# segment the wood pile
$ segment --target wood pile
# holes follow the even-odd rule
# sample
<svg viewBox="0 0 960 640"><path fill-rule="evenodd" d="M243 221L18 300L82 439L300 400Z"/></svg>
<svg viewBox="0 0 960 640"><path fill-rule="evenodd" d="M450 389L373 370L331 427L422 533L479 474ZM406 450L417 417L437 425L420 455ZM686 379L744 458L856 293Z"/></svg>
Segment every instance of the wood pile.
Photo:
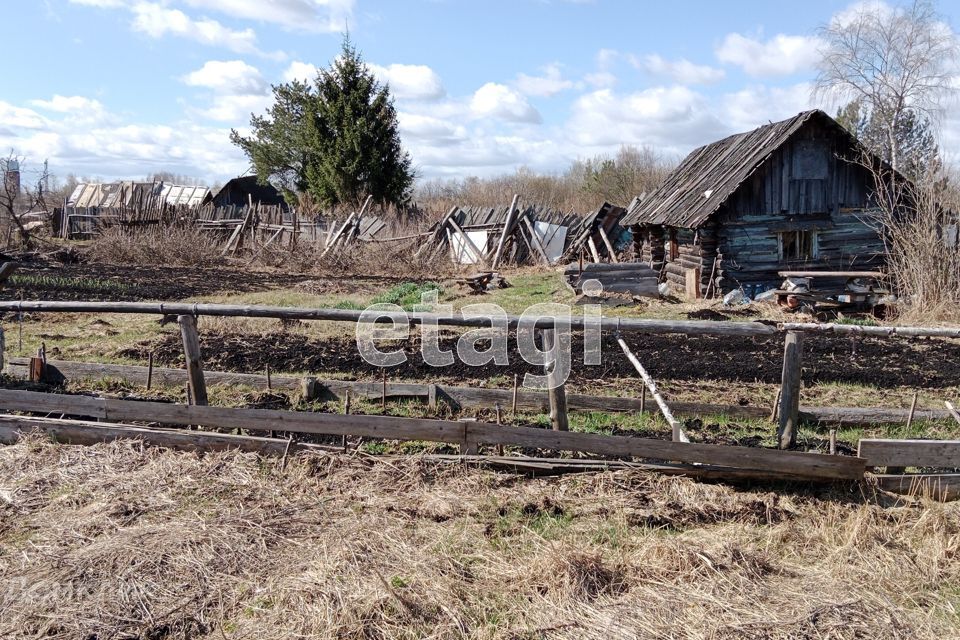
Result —
<svg viewBox="0 0 960 640"><path fill-rule="evenodd" d="M659 298L659 274L647 264L636 262L628 263L572 263L567 266L564 272L565 281L575 294L597 297L591 290L584 291L584 283L590 281L598 281L602 287L602 294L618 294L637 297Z"/></svg>
<svg viewBox="0 0 960 640"><path fill-rule="evenodd" d="M618 252L615 246L621 232L619 221L626 214L626 209L605 202L598 210L583 218L577 228L571 231L572 239L563 256L568 260L573 260L583 256L596 262L601 262L605 259L610 262L618 263Z"/></svg>
<svg viewBox="0 0 960 640"><path fill-rule="evenodd" d="M570 240L570 230L582 223L579 216L536 206L519 207L519 197L515 196L510 206L501 208L494 207L452 208L428 233L418 255L427 252L436 256L448 251L454 261L463 264L485 264L494 269L503 264L555 264L566 251Z"/></svg>

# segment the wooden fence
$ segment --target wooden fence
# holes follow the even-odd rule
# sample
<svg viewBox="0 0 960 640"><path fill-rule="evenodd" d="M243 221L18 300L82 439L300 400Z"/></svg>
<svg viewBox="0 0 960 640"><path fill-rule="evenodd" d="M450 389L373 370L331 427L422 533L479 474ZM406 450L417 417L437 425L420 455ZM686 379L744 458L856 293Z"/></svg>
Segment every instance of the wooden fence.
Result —
<svg viewBox="0 0 960 640"><path fill-rule="evenodd" d="M368 313L352 310L176 303L69 302L17 301L0 303L0 312L98 312L178 315L193 404L177 405L31 394L27 392L0 392L0 406L12 410L49 411L86 415L105 420L151 420L167 424L196 424L217 427L260 429L266 424L283 431L426 440L459 445L463 453L474 453L479 444L496 444L647 458L746 469L796 477L849 478L853 467L786 451L773 452L787 457L771 458L768 450L720 447L684 442L651 441L637 438L564 432L568 399L563 391L546 393L554 431L501 426L472 421L456 422L376 416L331 416L262 410L236 410L208 407L196 325L197 316L281 318L360 322L392 322L410 325L424 323L466 327L491 326L491 319L421 313ZM775 327L759 323L684 321L608 318L588 321L582 318L569 318L573 330L583 330L588 323L597 330L618 334L634 332L753 336L784 335L785 343L778 438L781 449L793 448L800 419L799 392L803 337L824 332L893 335L960 337L960 328L875 327L823 324L785 324ZM555 344L556 318L543 316L528 326L544 332L544 344ZM631 358L667 419L672 420L669 408L657 395L655 384L635 357ZM519 316L507 316L506 326L514 329L522 325ZM436 385L427 385L427 395L436 398ZM673 421L675 440L685 439ZM845 458L855 465L865 464L861 458Z"/></svg>

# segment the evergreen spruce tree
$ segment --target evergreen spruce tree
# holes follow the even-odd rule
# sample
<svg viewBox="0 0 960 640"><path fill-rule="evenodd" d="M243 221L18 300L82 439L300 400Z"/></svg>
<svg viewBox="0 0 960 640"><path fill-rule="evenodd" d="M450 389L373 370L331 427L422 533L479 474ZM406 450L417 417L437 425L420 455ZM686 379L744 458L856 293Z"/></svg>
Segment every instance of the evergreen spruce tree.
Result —
<svg viewBox="0 0 960 640"><path fill-rule="evenodd" d="M243 138L237 131L231 131L231 140L247 154L261 182L272 182L282 189L289 200L304 192L324 206L348 205L357 207L368 194L378 203L400 205L408 200L414 177L409 156L402 148L396 111L388 87L379 83L345 35L340 56L326 69L321 69L312 84L295 82L273 86L275 102L266 116L253 116L251 120L252 136Z"/></svg>

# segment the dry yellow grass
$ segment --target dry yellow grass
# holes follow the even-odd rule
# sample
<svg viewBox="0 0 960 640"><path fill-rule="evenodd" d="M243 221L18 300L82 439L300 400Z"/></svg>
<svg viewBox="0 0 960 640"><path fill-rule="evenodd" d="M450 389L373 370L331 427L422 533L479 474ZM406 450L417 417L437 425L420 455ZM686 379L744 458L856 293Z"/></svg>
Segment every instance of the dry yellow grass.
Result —
<svg viewBox="0 0 960 640"><path fill-rule="evenodd" d="M816 492L750 491L631 471L537 480L456 466L439 466L414 457L402 461L313 454L290 458L282 470L279 460L231 453L201 457L117 442L89 448L61 446L31 438L0 450L0 638L101 638L456 638L941 638L958 636L960 507L871 495L846 487Z"/></svg>

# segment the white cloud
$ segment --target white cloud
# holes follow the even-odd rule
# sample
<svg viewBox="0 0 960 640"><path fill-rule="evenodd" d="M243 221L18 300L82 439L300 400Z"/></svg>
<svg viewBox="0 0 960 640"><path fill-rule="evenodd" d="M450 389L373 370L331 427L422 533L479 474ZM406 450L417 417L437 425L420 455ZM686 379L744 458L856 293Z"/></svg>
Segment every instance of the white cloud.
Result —
<svg viewBox="0 0 960 640"><path fill-rule="evenodd" d="M72 4L102 8L118 8L126 6L128 4L126 0L68 0Z"/></svg>
<svg viewBox="0 0 960 640"><path fill-rule="evenodd" d="M431 146L447 146L461 142L467 139L467 129L462 125L456 124L447 120L430 116L403 112L399 112L398 117L401 135L405 141L412 141L416 143L424 143Z"/></svg>
<svg viewBox="0 0 960 640"><path fill-rule="evenodd" d="M192 7L217 11L235 18L254 20L277 24L289 30L338 33L346 31L353 13L354 0L273 0L269 2L262 0L184 0ZM91 0L95 2L112 0Z"/></svg>
<svg viewBox="0 0 960 640"><path fill-rule="evenodd" d="M642 60L634 59L634 65L656 75L668 77L677 83L686 85L693 84L706 84L718 82L724 78L725 74L724 70L704 65L699 65L684 59L668 60L656 54L646 55Z"/></svg>
<svg viewBox="0 0 960 640"><path fill-rule="evenodd" d="M273 101L273 97L269 95L219 95L214 97L210 107L195 112L207 119L227 123L235 127L244 126L248 123L251 114L263 114Z"/></svg>
<svg viewBox="0 0 960 640"><path fill-rule="evenodd" d="M543 76L532 76L522 73L518 74L515 84L520 91L527 95L549 97L575 86L575 82L563 78L559 63L553 63L543 67Z"/></svg>
<svg viewBox="0 0 960 640"><path fill-rule="evenodd" d="M299 61L293 61L283 74L283 78L284 82L291 82L295 80L302 82L312 82L317 75L318 69L315 65Z"/></svg>
<svg viewBox="0 0 960 640"><path fill-rule="evenodd" d="M598 89L611 88L617 83L617 78L614 74L607 71L597 71L599 72L590 73L584 76L584 82Z"/></svg>
<svg viewBox="0 0 960 640"><path fill-rule="evenodd" d="M579 97L574 103L570 120L566 128L576 146L588 148L615 148L622 144L650 145L674 153L684 153L693 145L700 143L714 132L726 132L721 120L711 113L709 102L704 96L685 87L669 87L656 87L628 94L618 94L608 89L591 92Z"/></svg>
<svg viewBox="0 0 960 640"><path fill-rule="evenodd" d="M32 101L51 105L49 118L27 108L0 102L0 148L13 149L17 154L26 156L28 164L49 159L52 171L61 176L69 172L107 178L139 178L153 171L166 170L208 179L221 179L236 175L248 165L241 152L229 142L229 129L204 126L191 121L172 122L168 124L142 124L118 121L115 117L106 117L96 122L84 121L85 126L77 126L81 105L100 104L89 98L74 96L66 98Z"/></svg>
<svg viewBox="0 0 960 640"><path fill-rule="evenodd" d="M20 107L14 105L0 100L0 127L7 128L42 129L47 125L47 120L37 112L28 108Z"/></svg>
<svg viewBox="0 0 960 640"><path fill-rule="evenodd" d="M201 68L187 74L182 79L185 84L191 86L208 88L219 92L243 96L266 94L268 85L265 79L257 68L241 60L230 61L208 61Z"/></svg>
<svg viewBox="0 0 960 640"><path fill-rule="evenodd" d="M29 103L44 110L62 113L82 113L99 114L104 111L103 105L99 101L81 96L63 96L58 94L53 96L50 100L33 100Z"/></svg>
<svg viewBox="0 0 960 640"><path fill-rule="evenodd" d="M761 85L749 87L724 95L721 104L723 109L722 118L735 132L746 131L768 123L789 118L802 111L816 107L811 98L811 85L805 82L785 87L773 87Z"/></svg>
<svg viewBox="0 0 960 640"><path fill-rule="evenodd" d="M491 82L487 82L475 92L470 101L470 108L475 117L495 118L511 122L526 123L540 123L542 119L540 114L534 107L529 104L524 96L504 85Z"/></svg>
<svg viewBox="0 0 960 640"><path fill-rule="evenodd" d="M133 28L153 38L161 38L169 34L191 39L207 45L221 46L238 53L259 53L256 43L256 36L253 30L248 28L241 31L231 29L211 19L203 19L195 20L179 10L171 9L156 3L140 2L133 6L134 17Z"/></svg>
<svg viewBox="0 0 960 640"><path fill-rule="evenodd" d="M741 67L750 76L761 77L785 76L812 69L819 58L820 39L810 36L795 36L779 34L764 42L757 39L744 36L738 33L729 33L715 51L716 57L722 62Z"/></svg>
<svg viewBox="0 0 960 640"><path fill-rule="evenodd" d="M429 67L424 65L394 64L383 66L368 63L369 68L380 81L389 84L392 95L400 99L423 100L434 100L445 96L445 90L438 74Z"/></svg>

